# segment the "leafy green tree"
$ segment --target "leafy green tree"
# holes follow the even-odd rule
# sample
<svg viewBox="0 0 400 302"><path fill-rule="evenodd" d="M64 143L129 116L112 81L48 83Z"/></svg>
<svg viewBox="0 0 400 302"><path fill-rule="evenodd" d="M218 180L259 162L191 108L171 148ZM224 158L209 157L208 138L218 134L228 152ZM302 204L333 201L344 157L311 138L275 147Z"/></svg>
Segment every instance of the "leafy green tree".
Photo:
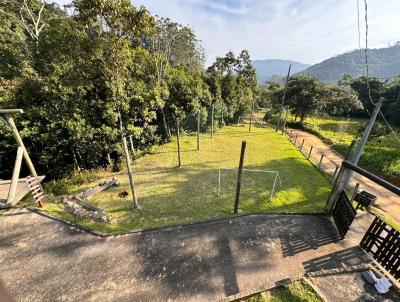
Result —
<svg viewBox="0 0 400 302"><path fill-rule="evenodd" d="M309 76L299 75L300 76L291 77L288 82L286 95L287 103L292 112L296 113L296 119L300 115L300 121L304 121L307 115L319 112L325 106L326 100L322 97L325 91L324 91L322 83L318 79Z"/></svg>
<svg viewBox="0 0 400 302"><path fill-rule="evenodd" d="M373 103L376 103L383 94L385 85L384 81L378 78L372 77L368 78L364 77L360 77L352 80L350 84L351 88L358 93L358 96L361 101L364 108L371 112L372 112L374 106Z"/></svg>

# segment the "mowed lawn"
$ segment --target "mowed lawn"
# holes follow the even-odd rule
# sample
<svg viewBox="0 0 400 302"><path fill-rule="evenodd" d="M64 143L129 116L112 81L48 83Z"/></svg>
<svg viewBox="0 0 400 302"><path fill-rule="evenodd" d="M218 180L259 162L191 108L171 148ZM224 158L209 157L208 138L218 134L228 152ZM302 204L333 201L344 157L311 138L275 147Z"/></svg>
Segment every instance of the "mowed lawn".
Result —
<svg viewBox="0 0 400 302"><path fill-rule="evenodd" d="M330 191L330 184L326 177L316 170L289 141L286 137L270 128L254 128L248 133L248 126L233 126L219 129L212 139L207 133L200 136L200 151L196 151L196 136L181 136L181 155L182 167L177 169L177 148L176 141L153 148L150 153L136 160L132 166L141 210L132 210L132 201L127 174L108 174L108 179L115 175L120 182L120 186L111 188L94 196L90 201L105 210L111 220L108 225L99 225L89 221L78 221L70 215L63 214L61 205L48 203L44 210L104 232L113 232L193 222L216 218L231 216L235 197L237 171L222 172L221 195L217 196L218 168L238 168L242 139L247 141L244 165L244 169L278 170L283 184L278 181L273 199L269 201L275 175L255 172L244 172L240 207L241 213L274 212L321 212ZM127 199L120 199L117 195L122 191L130 192ZM84 188L95 187L99 181L85 184Z"/></svg>

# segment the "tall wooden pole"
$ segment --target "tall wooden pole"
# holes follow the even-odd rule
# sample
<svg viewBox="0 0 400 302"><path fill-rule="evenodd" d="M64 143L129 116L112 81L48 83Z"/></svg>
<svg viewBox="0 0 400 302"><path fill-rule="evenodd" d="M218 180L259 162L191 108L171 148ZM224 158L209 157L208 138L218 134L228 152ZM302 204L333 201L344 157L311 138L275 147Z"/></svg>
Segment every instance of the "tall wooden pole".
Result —
<svg viewBox="0 0 400 302"><path fill-rule="evenodd" d="M128 149L127 144L126 138L123 131L122 121L122 117L120 112L119 111L120 130L123 149L126 161L127 170L132 194L132 198L133 204L134 209L139 209L140 207L138 203L137 197L136 194L135 185L132 171L131 166L130 158Z"/></svg>
<svg viewBox="0 0 400 302"><path fill-rule="evenodd" d="M222 100L221 107L221 127L223 127L224 123L224 104Z"/></svg>
<svg viewBox="0 0 400 302"><path fill-rule="evenodd" d="M285 117L282 129L282 133L283 135L286 127L286 126L288 115L288 110L286 110Z"/></svg>
<svg viewBox="0 0 400 302"><path fill-rule="evenodd" d="M134 156L135 154L135 149L133 143L132 135L129 136L130 141L131 151Z"/></svg>
<svg viewBox="0 0 400 302"><path fill-rule="evenodd" d="M246 142L244 139L242 142L240 159L239 164L238 174L237 181L237 185L235 202L234 207L234 213L237 213L240 199L241 183L243 166L245 153L246 146Z"/></svg>
<svg viewBox="0 0 400 302"><path fill-rule="evenodd" d="M19 177L21 168L23 152L23 148L22 147L18 147L15 163L11 181L8 195L7 200L7 204L14 204L16 193L18 182Z"/></svg>
<svg viewBox="0 0 400 302"><path fill-rule="evenodd" d="M38 176L33 164L23 142L18 130L12 117L6 115L6 119L8 124L9 125L18 144L22 149L23 151L23 156L33 178Z"/></svg>
<svg viewBox="0 0 400 302"><path fill-rule="evenodd" d="M199 109L197 116L197 149L199 152L200 148L200 137L199 139L200 133L200 111Z"/></svg>
<svg viewBox="0 0 400 302"><path fill-rule="evenodd" d="M181 160L180 143L180 132L179 127L180 129L179 119L177 119L176 121L177 133L176 131L177 139L178 156L178 167L181 167Z"/></svg>
<svg viewBox="0 0 400 302"><path fill-rule="evenodd" d="M287 89L288 81L290 76L291 66L290 64L285 84L284 93L282 98L282 102L279 111L279 115L277 119L276 129L276 133L280 127L280 120L281 116L285 101Z"/></svg>
<svg viewBox="0 0 400 302"><path fill-rule="evenodd" d="M211 117L211 137L212 139L214 132L213 134L214 130L214 104L212 104Z"/></svg>

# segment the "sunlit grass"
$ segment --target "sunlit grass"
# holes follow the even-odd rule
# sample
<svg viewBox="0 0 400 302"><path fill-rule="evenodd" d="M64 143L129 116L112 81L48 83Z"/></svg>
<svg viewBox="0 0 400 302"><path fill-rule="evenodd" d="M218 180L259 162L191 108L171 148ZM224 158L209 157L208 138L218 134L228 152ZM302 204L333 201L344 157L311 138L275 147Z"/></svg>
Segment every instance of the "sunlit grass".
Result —
<svg viewBox="0 0 400 302"><path fill-rule="evenodd" d="M253 128L251 132L244 125L220 129L212 139L206 133L201 136L200 152L196 150L196 136L185 136L181 138L182 158L182 168L177 168L177 151L176 141L153 148L150 153L136 160L132 166L141 210L132 210L132 202L128 178L124 175L101 171L100 178L116 176L120 183L120 187L113 187L94 196L90 201L105 210L110 218L110 224L100 225L86 221L79 221L82 225L106 232L113 232L178 224L231 216L235 194L237 171L222 174L221 196L217 198L218 168L237 168L242 140L247 140L245 160L245 168L279 171L282 181L282 186L277 183L273 200L269 201L273 180L273 174L265 174L244 172L240 208L243 213L268 212L321 212L330 191L330 186L327 178L314 168L290 142L286 137L269 128ZM45 211L64 218L61 205L47 203ZM73 185L73 191L96 186L100 180L90 181L81 186ZM128 198L124 200L117 197L120 191L130 192ZM68 219L78 223L77 220L68 215Z"/></svg>
<svg viewBox="0 0 400 302"><path fill-rule="evenodd" d="M254 296L242 301L247 302L301 302L305 301L310 302L321 302L325 301L312 289L312 287L302 282L295 282L285 286L280 286L270 291L258 294Z"/></svg>
<svg viewBox="0 0 400 302"><path fill-rule="evenodd" d="M360 165L369 170L400 185L400 144L391 133L386 135L381 137L371 138L368 142L360 160ZM346 154L347 150L350 145L352 140L356 138L357 134L357 130L366 126L368 120L365 119L325 117L309 117L306 121L314 126L313 130L317 131L322 137L332 144L332 147L343 154ZM396 132L400 138L400 133L399 129L395 129Z"/></svg>

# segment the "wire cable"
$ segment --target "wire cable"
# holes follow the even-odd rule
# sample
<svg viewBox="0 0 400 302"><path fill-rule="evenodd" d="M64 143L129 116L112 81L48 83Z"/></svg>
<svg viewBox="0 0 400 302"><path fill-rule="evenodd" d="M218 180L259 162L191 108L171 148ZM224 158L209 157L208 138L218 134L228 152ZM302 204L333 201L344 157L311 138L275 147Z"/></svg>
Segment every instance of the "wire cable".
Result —
<svg viewBox="0 0 400 302"><path fill-rule="evenodd" d="M364 51L365 57L366 77L366 81L369 100L375 107L376 105L377 104L373 102L371 94L371 89L369 83L369 75L368 54L368 32L369 28L368 23L368 7L367 0L364 0L365 8L365 47ZM400 140L399 138L383 114L381 110L379 112L388 127L393 135L400 144ZM359 10L359 0L357 0L357 9ZM400 98L400 92L397 98L396 102L398 102ZM360 26L358 26L358 30L359 36L360 38ZM360 51L361 53L361 46L359 43ZM358 17L359 15L359 11L358 12ZM359 42L360 44L360 40L359 38Z"/></svg>

